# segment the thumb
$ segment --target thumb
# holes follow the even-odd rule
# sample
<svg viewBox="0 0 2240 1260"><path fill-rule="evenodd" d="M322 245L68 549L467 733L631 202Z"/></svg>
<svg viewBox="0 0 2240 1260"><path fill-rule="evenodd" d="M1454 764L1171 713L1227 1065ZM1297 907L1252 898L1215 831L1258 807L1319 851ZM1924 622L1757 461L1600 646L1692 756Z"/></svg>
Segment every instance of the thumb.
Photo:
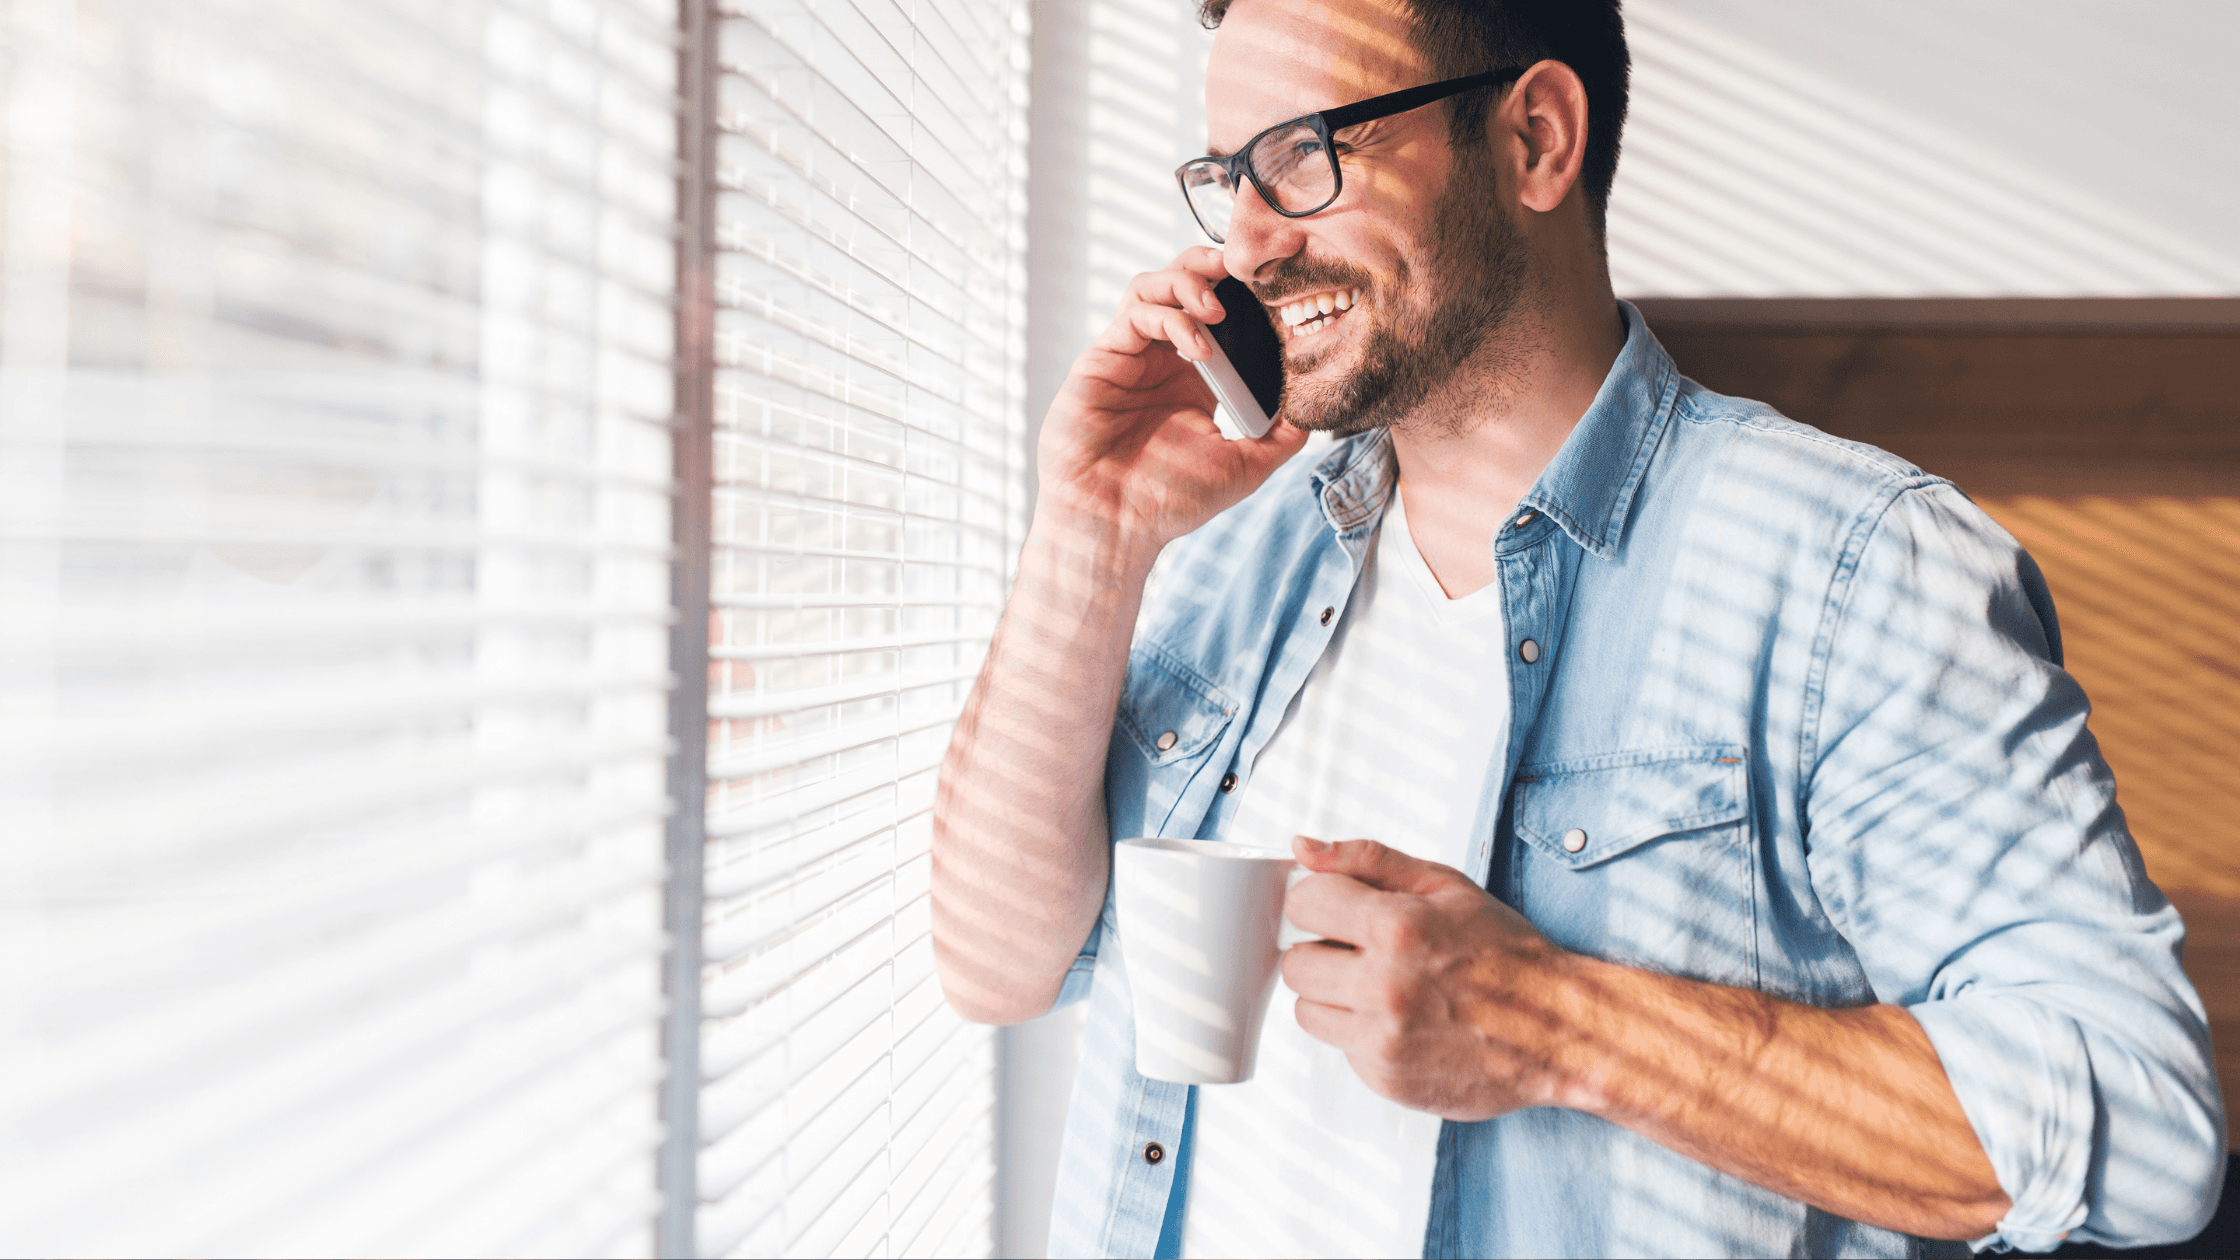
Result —
<svg viewBox="0 0 2240 1260"><path fill-rule="evenodd" d="M1295 856L1302 865L1315 872L1342 874L1383 891L1426 895L1445 885L1454 873L1450 868L1418 859L1373 840L1363 839L1327 842L1300 835L1294 839Z"/></svg>
<svg viewBox="0 0 2240 1260"><path fill-rule="evenodd" d="M1267 432L1258 439L1245 438L1236 443L1253 476L1265 478L1303 448L1309 434L1305 431L1278 417Z"/></svg>

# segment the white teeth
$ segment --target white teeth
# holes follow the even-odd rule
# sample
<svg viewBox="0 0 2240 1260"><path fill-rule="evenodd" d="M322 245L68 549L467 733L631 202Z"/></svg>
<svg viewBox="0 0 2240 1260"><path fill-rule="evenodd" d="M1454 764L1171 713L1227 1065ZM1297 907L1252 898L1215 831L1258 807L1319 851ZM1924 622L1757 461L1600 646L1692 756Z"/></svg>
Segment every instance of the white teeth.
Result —
<svg viewBox="0 0 2240 1260"><path fill-rule="evenodd" d="M1278 315L1294 337L1310 335L1327 327L1335 313L1349 310L1358 303L1358 291L1349 289L1327 292L1278 307Z"/></svg>

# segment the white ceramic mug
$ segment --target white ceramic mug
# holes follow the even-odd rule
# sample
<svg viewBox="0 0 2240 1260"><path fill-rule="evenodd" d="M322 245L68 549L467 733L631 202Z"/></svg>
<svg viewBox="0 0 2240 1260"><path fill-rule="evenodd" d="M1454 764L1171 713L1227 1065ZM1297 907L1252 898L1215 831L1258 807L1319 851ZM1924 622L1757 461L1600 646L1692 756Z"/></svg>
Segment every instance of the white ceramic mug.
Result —
<svg viewBox="0 0 2240 1260"><path fill-rule="evenodd" d="M1133 997L1137 1072L1150 1079L1193 1084L1239 1083L1253 1076L1261 1029L1277 975L1285 894L1296 864L1287 852L1224 842L1151 838L1121 840L1115 848L1114 876L1119 939Z"/></svg>

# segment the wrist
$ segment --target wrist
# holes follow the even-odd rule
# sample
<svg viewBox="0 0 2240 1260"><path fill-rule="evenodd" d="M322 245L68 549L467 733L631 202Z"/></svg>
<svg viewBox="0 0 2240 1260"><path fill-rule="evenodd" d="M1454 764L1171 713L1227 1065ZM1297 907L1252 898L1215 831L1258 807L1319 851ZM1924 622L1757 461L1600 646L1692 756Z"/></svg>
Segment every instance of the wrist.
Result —
<svg viewBox="0 0 2240 1260"><path fill-rule="evenodd" d="M1622 968L1589 956L1558 950L1545 973L1542 986L1546 1007L1544 1018L1549 1040L1542 1057L1544 1078L1540 1086L1544 1104L1608 1118L1619 1090L1614 1076L1623 1056L1612 1053L1612 1047L1623 1044L1624 1034L1610 1026L1623 1009L1615 991Z"/></svg>
<svg viewBox="0 0 2240 1260"><path fill-rule="evenodd" d="M1140 590L1166 541L1122 512L1071 503L1048 493L1039 496L1031 519L1021 566L1022 579L1031 567L1047 577L1088 582L1101 589Z"/></svg>

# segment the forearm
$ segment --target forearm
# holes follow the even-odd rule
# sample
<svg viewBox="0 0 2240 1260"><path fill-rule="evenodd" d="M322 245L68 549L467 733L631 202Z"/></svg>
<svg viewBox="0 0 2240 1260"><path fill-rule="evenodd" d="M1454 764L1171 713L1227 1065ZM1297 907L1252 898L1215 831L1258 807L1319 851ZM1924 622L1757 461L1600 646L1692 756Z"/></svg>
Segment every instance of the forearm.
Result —
<svg viewBox="0 0 2240 1260"><path fill-rule="evenodd" d="M1930 1238L1974 1239L1991 1233L2010 1205L1926 1035L1904 1008L1886 1005L1830 1011L1740 990L1575 957L1558 1022L1576 1031L1558 1050L1564 1104L1599 1115L1713 1167L1848 1218Z"/></svg>
<svg viewBox="0 0 2240 1260"><path fill-rule="evenodd" d="M968 1018L1000 1024L1030 1018L1048 1010L1103 904L1109 861L1103 793L1104 763L1143 586L1158 547L1094 517L1039 511L1022 555L1017 580L985 665L957 725L941 771L934 816L932 897L936 957L949 1002Z"/></svg>

